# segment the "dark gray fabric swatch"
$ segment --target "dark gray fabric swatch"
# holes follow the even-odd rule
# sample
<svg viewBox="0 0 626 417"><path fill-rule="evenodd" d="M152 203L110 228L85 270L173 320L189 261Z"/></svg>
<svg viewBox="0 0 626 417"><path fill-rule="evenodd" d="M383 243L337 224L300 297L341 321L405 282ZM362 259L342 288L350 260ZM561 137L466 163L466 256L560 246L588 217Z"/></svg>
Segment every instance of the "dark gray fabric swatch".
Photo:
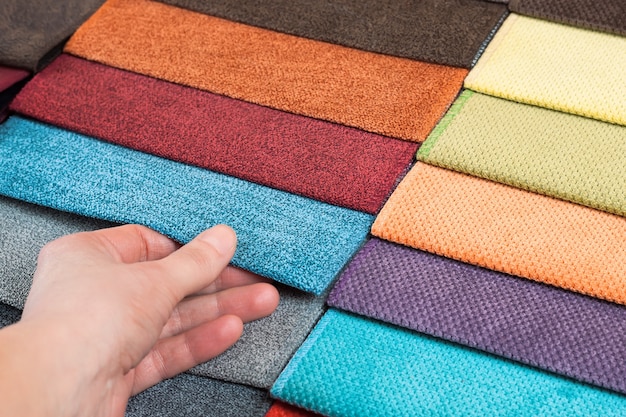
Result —
<svg viewBox="0 0 626 417"><path fill-rule="evenodd" d="M0 64L21 68L36 72L42 68L61 52L63 42L92 14L97 10L104 0L1 0L0 4Z"/></svg>
<svg viewBox="0 0 626 417"><path fill-rule="evenodd" d="M0 329L7 326L15 323L19 320L21 316L21 312L20 310L6 304L0 302Z"/></svg>
<svg viewBox="0 0 626 417"><path fill-rule="evenodd" d="M440 64L469 68L481 45L502 16L508 11L504 5L476 0L410 0L399 2L371 0L338 0L332 1L278 0L159 0L165 3L230 20L294 35L364 50Z"/></svg>
<svg viewBox="0 0 626 417"><path fill-rule="evenodd" d="M167 380L145 391L130 399L127 408L126 417L241 417L245 416L254 417L261 417L265 415L271 404L268 392L258 389L244 386L186 374L182 374L172 379Z"/></svg>

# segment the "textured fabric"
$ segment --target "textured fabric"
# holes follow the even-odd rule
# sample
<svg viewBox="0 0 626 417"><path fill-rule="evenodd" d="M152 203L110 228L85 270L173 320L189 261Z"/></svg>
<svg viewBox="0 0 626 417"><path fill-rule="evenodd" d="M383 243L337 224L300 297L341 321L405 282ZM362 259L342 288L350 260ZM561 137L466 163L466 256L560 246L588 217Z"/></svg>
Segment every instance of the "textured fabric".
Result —
<svg viewBox="0 0 626 417"><path fill-rule="evenodd" d="M617 214L626 216L626 127L621 126L483 95L465 90L419 150L418 159L427 163L499 182Z"/></svg>
<svg viewBox="0 0 626 417"><path fill-rule="evenodd" d="M163 382L131 398L127 407L126 417L242 417L263 417L272 404L266 392L258 389L190 375L183 374Z"/></svg>
<svg viewBox="0 0 626 417"><path fill-rule="evenodd" d="M510 0L509 8L517 13L575 26L612 33L626 35L626 2L619 0Z"/></svg>
<svg viewBox="0 0 626 417"><path fill-rule="evenodd" d="M276 401L272 406L268 412L265 417L314 417L319 415L313 413L293 406L279 401Z"/></svg>
<svg viewBox="0 0 626 417"><path fill-rule="evenodd" d="M356 255L338 281L328 299L328 305L395 324L532 365L599 386L626 393L626 307L493 271L373 238Z"/></svg>
<svg viewBox="0 0 626 417"><path fill-rule="evenodd" d="M6 304L0 302L0 329L15 323L20 319L21 315L21 311L13 307Z"/></svg>
<svg viewBox="0 0 626 417"><path fill-rule="evenodd" d="M66 46L67 52L112 66L286 111L331 121L394 137L422 142L458 92L468 70L377 54L261 29L146 0L110 0L74 34Z"/></svg>
<svg viewBox="0 0 626 417"><path fill-rule="evenodd" d="M29 76L29 72L21 69L2 66L0 64L0 92L4 91L13 85L23 80Z"/></svg>
<svg viewBox="0 0 626 417"><path fill-rule="evenodd" d="M280 302L277 310L268 317L246 324L242 338L231 348L221 355L208 362L193 368L190 372L194 374L253 386L261 388L270 388L295 351L303 342L324 311L324 303L325 297L315 297L287 287L277 285L280 295Z"/></svg>
<svg viewBox="0 0 626 417"><path fill-rule="evenodd" d="M473 57L498 21L506 13L507 7L475 0L411 0L403 2L382 2L375 0L341 0L332 2L297 0L227 0L215 1L193 0L161 0L161 2L247 24L304 37L374 52L453 66L470 68Z"/></svg>
<svg viewBox="0 0 626 417"><path fill-rule="evenodd" d="M403 329L329 309L272 388L272 394L280 399L332 417L347 416L539 416L623 416L626 411L626 397L582 384L560 377Z"/></svg>
<svg viewBox="0 0 626 417"><path fill-rule="evenodd" d="M156 155L209 169L333 204L376 214L390 193L398 178L409 165L417 148L416 144L377 135L323 121L295 115L138 75L63 54L33 79L13 102L12 109L37 119L74 131Z"/></svg>
<svg viewBox="0 0 626 417"><path fill-rule="evenodd" d="M22 309L32 283L32 277L35 270L37 257L40 249L48 242L64 235L86 231L95 230L113 226L115 224L104 221L87 218L42 207L0 196L0 302Z"/></svg>
<svg viewBox="0 0 626 417"><path fill-rule="evenodd" d="M0 4L0 57L0 64L14 67L23 68L34 72L39 70L54 58L61 50L60 45L105 1L103 0L2 0Z"/></svg>
<svg viewBox="0 0 626 417"><path fill-rule="evenodd" d="M626 59L626 37L580 29L518 15L512 14L506 20L466 79L465 86L470 89L510 100L539 106L619 124L626 125Z"/></svg>
<svg viewBox="0 0 626 417"><path fill-rule="evenodd" d="M488 268L528 278L622 304L626 304L626 219L618 216L478 178L421 163L417 163L399 185L379 214L372 228L372 233L381 238Z"/></svg>
<svg viewBox="0 0 626 417"><path fill-rule="evenodd" d="M17 117L11 117L0 128L0 194L66 211L123 223L141 223L181 242L186 242L205 229L219 223L230 224L238 234L239 242L233 261L235 265L309 292L321 293L363 241L373 220L371 215L326 204L209 171L160 158L96 140L82 135Z"/></svg>

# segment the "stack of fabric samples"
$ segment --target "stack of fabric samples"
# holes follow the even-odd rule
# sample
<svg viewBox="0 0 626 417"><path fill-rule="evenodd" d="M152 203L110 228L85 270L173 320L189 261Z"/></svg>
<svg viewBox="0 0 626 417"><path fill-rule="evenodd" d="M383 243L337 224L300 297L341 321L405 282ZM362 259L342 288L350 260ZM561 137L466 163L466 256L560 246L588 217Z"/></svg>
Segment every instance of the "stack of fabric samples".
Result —
<svg viewBox="0 0 626 417"><path fill-rule="evenodd" d="M234 227L240 242L232 264L274 280L282 298L275 314L246 325L242 339L223 355L131 398L126 415L251 416L510 416L626 416L626 66L626 5L610 0L441 0L312 2L303 0L109 0L105 1L7 0L0 7L0 22L10 29L0 33L0 79L11 114L0 129L0 327L17 321L32 281L37 253L46 242L63 235L125 223L141 223L183 243L210 226L224 222Z"/></svg>

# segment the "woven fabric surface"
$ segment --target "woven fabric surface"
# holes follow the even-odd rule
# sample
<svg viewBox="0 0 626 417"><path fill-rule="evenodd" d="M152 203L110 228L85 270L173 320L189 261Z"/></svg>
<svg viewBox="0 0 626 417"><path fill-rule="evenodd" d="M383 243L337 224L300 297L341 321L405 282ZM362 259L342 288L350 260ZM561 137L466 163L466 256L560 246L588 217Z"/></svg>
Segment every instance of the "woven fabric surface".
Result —
<svg viewBox="0 0 626 417"><path fill-rule="evenodd" d="M511 100L584 116L626 126L626 71L626 37L576 28L511 13L465 80L465 86L472 90Z"/></svg>
<svg viewBox="0 0 626 417"><path fill-rule="evenodd" d="M394 137L415 141L423 141L458 93L468 70L372 53L266 30L146 0L109 0L74 35L66 45L66 52L112 66L282 110L335 122Z"/></svg>
<svg viewBox="0 0 626 417"><path fill-rule="evenodd" d="M0 302L0 329L15 323L20 320L21 315L21 311L18 309L4 303Z"/></svg>
<svg viewBox="0 0 626 417"><path fill-rule="evenodd" d="M626 217L626 127L578 116L509 101L465 90L420 149L417 156L420 161L581 204Z"/></svg>
<svg viewBox="0 0 626 417"><path fill-rule="evenodd" d="M319 415L293 406L276 400L268 412L265 417L315 417Z"/></svg>
<svg viewBox="0 0 626 417"><path fill-rule="evenodd" d="M64 128L159 156L202 167L332 204L375 214L391 192L398 178L409 165L417 148L416 144L394 139L331 123L283 112L131 73L63 54L35 77L20 93L12 103L12 110Z"/></svg>
<svg viewBox="0 0 626 417"><path fill-rule="evenodd" d="M38 71L60 53L62 44L90 15L94 13L105 0L1 0L0 5L0 58L0 64L8 66L26 69L33 72Z"/></svg>
<svg viewBox="0 0 626 417"><path fill-rule="evenodd" d="M570 25L617 34L626 35L626 2L613 0L511 0L508 8L517 13Z"/></svg>
<svg viewBox="0 0 626 417"><path fill-rule="evenodd" d="M184 243L205 229L219 223L229 224L238 234L239 244L232 262L237 266L301 289L319 294L325 289L365 238L373 219L371 215L330 205L220 174L124 148L75 133L15 116L8 119L0 128L0 194L61 210L117 222L143 224Z"/></svg>
<svg viewBox="0 0 626 417"><path fill-rule="evenodd" d="M29 72L22 69L3 66L0 65L0 92L4 91L13 85L23 80L29 76Z"/></svg>
<svg viewBox="0 0 626 417"><path fill-rule="evenodd" d="M234 21L303 37L374 52L441 64L470 68L474 57L494 26L507 10L505 6L474 0L412 0L400 3L386 3L373 0L342 0L330 2L314 2L303 0L272 0L268 1L248 0L243 1L161 0L161 2Z"/></svg>
<svg viewBox="0 0 626 417"><path fill-rule="evenodd" d="M182 374L172 379L167 380L131 398L127 406L126 417L151 417L155 416L172 417L263 417L272 403L265 391L249 387L186 374Z"/></svg>
<svg viewBox="0 0 626 417"><path fill-rule="evenodd" d="M372 228L372 234L384 239L491 269L527 278L626 305L626 245L626 219L612 214L422 163L417 163L398 186L379 214Z"/></svg>
<svg viewBox="0 0 626 417"><path fill-rule="evenodd" d="M360 416L532 416L620 416L626 414L626 397L586 385L532 368L396 327L331 309L323 317L272 388L272 395L284 401L333 417Z"/></svg>
<svg viewBox="0 0 626 417"><path fill-rule="evenodd" d="M626 365L623 360L626 356L626 307L561 289L515 277L381 240L372 238L357 254L336 283L328 299L329 305L449 340L622 393L626 393Z"/></svg>

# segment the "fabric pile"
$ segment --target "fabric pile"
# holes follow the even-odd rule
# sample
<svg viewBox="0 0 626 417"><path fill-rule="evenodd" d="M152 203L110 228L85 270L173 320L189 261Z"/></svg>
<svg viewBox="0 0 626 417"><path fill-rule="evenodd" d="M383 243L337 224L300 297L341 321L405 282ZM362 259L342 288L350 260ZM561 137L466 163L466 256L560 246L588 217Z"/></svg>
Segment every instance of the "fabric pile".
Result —
<svg viewBox="0 0 626 417"><path fill-rule="evenodd" d="M235 229L240 242L232 264L274 280L282 297L276 313L246 325L242 339L223 355L131 398L126 415L307 417L312 416L626 416L626 5L610 0L410 0L405 2L272 0L112 0L100 1L6 0L0 8L0 68L1 100L11 115L0 126L0 326L16 322L29 290L39 248L59 236L126 223L141 223L184 244L207 227L224 222Z"/></svg>

